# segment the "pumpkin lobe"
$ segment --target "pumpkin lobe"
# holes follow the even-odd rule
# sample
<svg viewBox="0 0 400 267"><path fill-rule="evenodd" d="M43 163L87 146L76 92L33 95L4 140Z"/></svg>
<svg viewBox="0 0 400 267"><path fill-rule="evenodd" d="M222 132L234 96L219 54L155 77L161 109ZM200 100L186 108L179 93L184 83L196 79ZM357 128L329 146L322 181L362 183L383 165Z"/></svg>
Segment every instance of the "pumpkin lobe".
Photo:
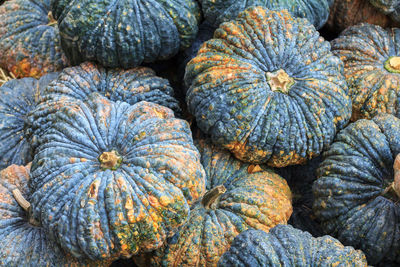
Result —
<svg viewBox="0 0 400 267"><path fill-rule="evenodd" d="M400 73L400 57L394 56L396 57L391 57L385 62L384 66L386 70L392 73Z"/></svg>
<svg viewBox="0 0 400 267"><path fill-rule="evenodd" d="M220 196L226 192L226 189L224 185L219 185L217 186L205 193L205 194L203 197L201 202L203 206L207 209L215 209L215 205L219 196Z"/></svg>
<svg viewBox="0 0 400 267"><path fill-rule="evenodd" d="M275 92L275 91L280 92L286 94L288 94L289 90L292 86L294 83L294 79L289 76L284 70L280 69L280 70L270 73L272 72L267 72L266 75L268 83L269 84L272 91Z"/></svg>
<svg viewBox="0 0 400 267"><path fill-rule="evenodd" d="M114 170L118 169L122 161L122 158L117 151L113 150L110 152L104 152L100 155L99 160L101 164L102 165L100 165L102 169L107 169Z"/></svg>
<svg viewBox="0 0 400 267"><path fill-rule="evenodd" d="M21 208L29 214L29 223L34 226L40 226L39 222L37 222L31 215L31 205L23 196L20 190L16 188L17 189L12 190L12 193L14 197L17 202L21 207Z"/></svg>

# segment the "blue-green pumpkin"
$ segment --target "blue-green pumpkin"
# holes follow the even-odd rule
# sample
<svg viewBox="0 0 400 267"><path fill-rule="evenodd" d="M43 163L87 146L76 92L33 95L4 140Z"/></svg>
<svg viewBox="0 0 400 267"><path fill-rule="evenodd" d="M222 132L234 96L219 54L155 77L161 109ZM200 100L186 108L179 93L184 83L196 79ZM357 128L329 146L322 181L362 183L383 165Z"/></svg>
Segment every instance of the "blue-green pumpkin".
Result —
<svg viewBox="0 0 400 267"><path fill-rule="evenodd" d="M320 154L332 141L337 131L346 125L351 115L351 101L348 95L348 90L343 74L343 63L331 53L329 42L325 41L307 20L293 17L286 11L270 11L263 7L250 7L239 15L236 20L222 24L215 32L213 38L202 45L196 57L191 60L186 67L185 82L189 89L186 96L189 111L193 114L200 129L211 136L213 142L230 150L240 160L255 163L266 163L271 166L278 167L302 163Z"/></svg>
<svg viewBox="0 0 400 267"><path fill-rule="evenodd" d="M400 138L400 120L392 115L381 114L370 120L362 119L355 122L339 132L330 148L324 155L324 159L317 171L318 178L313 184L314 201L313 208L315 214L321 222L324 231L340 240L343 244L352 246L360 249L365 253L369 263L374 265L384 260L400 263L400 208L399 204L400 196L399 190L400 178L399 174L400 164Z"/></svg>
<svg viewBox="0 0 400 267"><path fill-rule="evenodd" d="M118 67L129 68L137 66L144 62L151 62L172 57L180 50L188 47L196 35L200 18L200 9L196 0L121 0L113 1L109 0L103 1L91 0L87 1L75 0L51 0L53 16L57 19L60 32L62 46L67 56L74 65L86 60L96 61L107 67Z"/></svg>
<svg viewBox="0 0 400 267"><path fill-rule="evenodd" d="M260 230L250 229L242 233L235 238L229 251L224 254L218 263L219 267L229 266L236 267L244 266L259 267L271 267L292 266L301 267L316 266L321 267L344 266L368 267L366 258L362 251L356 250L352 247L344 246L337 240L329 236L315 238L307 232L304 232L289 225L277 225L267 233Z"/></svg>
<svg viewBox="0 0 400 267"><path fill-rule="evenodd" d="M398 0L369 0L370 3L379 10L383 13L389 15L392 19L398 23L399 21L400 23L400 1Z"/></svg>
<svg viewBox="0 0 400 267"><path fill-rule="evenodd" d="M50 128L40 137L32 165L31 179L33 216L60 245L64 249L76 257L87 257L94 260L110 258L129 257L135 254L156 249L185 222L189 214L190 205L202 195L205 189L205 174L200 162L200 156L193 143L188 123L174 117L172 110L156 104L143 101L133 105L121 101L113 102L94 92L86 102L75 100L75 104L64 106L55 113Z"/></svg>
<svg viewBox="0 0 400 267"><path fill-rule="evenodd" d="M0 156L0 170L12 164L25 165L32 161L33 157L33 149L30 143L32 136L32 128L29 122L29 114L36 106L36 96L41 91L53 80L57 77L58 73L53 73L42 76L38 81L34 78L29 78L15 79L7 82L0 87Z"/></svg>
<svg viewBox="0 0 400 267"><path fill-rule="evenodd" d="M245 0L200 0L205 19L207 21L216 27L217 27L222 23L236 18L240 12L244 11L247 8L253 6L262 6L272 10L278 10L287 9L293 17L305 18L313 24L318 29L322 27L328 19L329 13L329 7L333 1L327 0L253 0L249 1Z"/></svg>
<svg viewBox="0 0 400 267"><path fill-rule="evenodd" d="M109 266L109 261L99 262L92 262L86 259L79 260L64 252L55 242L48 238L46 231L41 227L39 222L35 221L31 216L31 207L29 201L31 196L31 192L28 185L29 181L30 163L26 166L12 165L0 171L0 266L33 266L31 267L42 266L54 267L61 266L65 267L82 266Z"/></svg>
<svg viewBox="0 0 400 267"><path fill-rule="evenodd" d="M68 66L69 62L63 52L61 48L59 32L57 25L50 11L50 0L9 0L0 6L0 67L6 69L18 78L27 77L33 77L38 78L47 73L59 71Z"/></svg>

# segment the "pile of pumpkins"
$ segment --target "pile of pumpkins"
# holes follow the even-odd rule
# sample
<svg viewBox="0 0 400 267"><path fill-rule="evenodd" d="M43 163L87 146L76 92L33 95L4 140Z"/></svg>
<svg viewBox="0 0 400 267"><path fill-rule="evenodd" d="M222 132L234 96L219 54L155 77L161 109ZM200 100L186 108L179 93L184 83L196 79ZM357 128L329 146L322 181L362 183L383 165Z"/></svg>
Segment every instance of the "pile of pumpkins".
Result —
<svg viewBox="0 0 400 267"><path fill-rule="evenodd" d="M0 266L400 266L400 27L400 0L140 0L4 0L0 5Z"/></svg>

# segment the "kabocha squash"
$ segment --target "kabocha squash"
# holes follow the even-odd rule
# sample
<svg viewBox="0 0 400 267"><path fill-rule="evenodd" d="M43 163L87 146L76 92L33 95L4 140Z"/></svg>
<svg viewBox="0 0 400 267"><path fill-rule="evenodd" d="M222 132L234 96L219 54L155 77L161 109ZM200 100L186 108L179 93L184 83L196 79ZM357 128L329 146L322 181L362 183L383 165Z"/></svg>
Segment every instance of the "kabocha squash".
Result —
<svg viewBox="0 0 400 267"><path fill-rule="evenodd" d="M379 25L383 27L387 27L393 24L393 23L389 17L382 13L377 9L367 0L335 0L330 10L330 14L327 23L327 27L332 31L338 33L349 27L363 22L373 24Z"/></svg>
<svg viewBox="0 0 400 267"><path fill-rule="evenodd" d="M369 2L379 10L385 14L388 14L394 21L399 22L400 22L400 1L398 0L369 0Z"/></svg>
<svg viewBox="0 0 400 267"><path fill-rule="evenodd" d="M57 77L58 73L53 73L42 76L38 81L34 78L30 78L14 79L5 83L0 89L0 162L0 170L12 164L25 165L33 159L33 151L31 145L32 130L28 119L30 111L34 109L36 105L35 94L44 88L53 80Z"/></svg>
<svg viewBox="0 0 400 267"><path fill-rule="evenodd" d="M175 233L176 229L187 220L190 205L196 201L204 191L205 185L204 171L200 163L200 157L193 143L189 126L186 121L174 118L172 110L159 105L143 101L131 106L124 102L112 102L97 94L92 94L86 103L76 100L75 105L65 106L55 113L51 128L42 136L32 164L32 176L31 185L34 190L32 197L33 215L62 246L76 257L87 257L94 259L129 257L136 253L153 250L161 246L165 239Z"/></svg>
<svg viewBox="0 0 400 267"><path fill-rule="evenodd" d="M337 130L342 128L348 121L351 115L351 101L347 94L348 89L342 73L343 65L339 59L330 52L330 44L323 39L309 22L304 19L292 18L287 11L270 11L261 7L251 7L239 15L237 20L222 24L214 33L214 38L206 42L200 49L197 56L188 63L185 75L185 82L189 88L186 99L189 110L195 117L200 129L211 136L213 142L229 149L241 160L256 163L267 163L271 166L280 167L304 162L320 154L322 150L330 144Z"/></svg>
<svg viewBox="0 0 400 267"><path fill-rule="evenodd" d="M74 65L86 60L96 61L107 67L119 67L128 68L137 66L144 62L151 62L172 57L181 49L188 47L196 35L200 18L200 8L195 0L160 0L156 1L150 0L139 1L135 0L100 1L96 0L83 1L79 0L52 0L52 12L58 21L61 37L62 46L68 57Z"/></svg>
<svg viewBox="0 0 400 267"><path fill-rule="evenodd" d="M324 159L317 171L318 178L312 187L315 198L313 208L322 225L325 232L338 238L343 244L362 249L366 255L369 263L375 265L383 260L394 261L400 264L400 253L399 246L400 242L399 219L400 210L399 203L400 196L399 191L398 171L400 162L400 145L399 141L400 131L400 120L392 115L381 114L370 120L362 119L350 125L343 130L339 132L329 150L324 155Z"/></svg>
<svg viewBox="0 0 400 267"><path fill-rule="evenodd" d="M251 6L262 6L272 10L279 10L286 9L295 17L306 18L318 29L322 27L328 19L329 13L329 7L330 1L326 0L255 0L251 1L243 0L200 0L206 21L217 27L222 23L236 18L240 12Z"/></svg>
<svg viewBox="0 0 400 267"><path fill-rule="evenodd" d="M358 266L356 267L368 266L365 256L362 251L347 246L343 246L339 241L329 236L325 236L317 238L312 237L308 232L304 232L288 225L279 225L271 229L269 233L259 230L250 229L242 233L235 238L229 251L224 254L218 264L218 266L235 266L269 267L292 266L300 267L317 266L321 267L336 266Z"/></svg>
<svg viewBox="0 0 400 267"><path fill-rule="evenodd" d="M201 155L201 162L205 169L207 180L206 187L208 191L203 195L202 199L191 207L191 212L188 220L173 237L169 239L166 247L155 252L151 262L153 266L216 266L219 259L229 247L235 236L250 227L267 231L279 223L286 223L292 211L290 190L285 181L271 170L263 169L259 166L243 163L236 159L227 151L212 145L209 140L201 139L196 141Z"/></svg>
<svg viewBox="0 0 400 267"><path fill-rule="evenodd" d="M50 9L50 0L40 0L36 1L30 0L12 0L6 2L0 6L0 67L5 68L19 78L24 77L33 77L38 78L43 75L50 72L58 71L70 64L61 49L58 27L51 14Z"/></svg>
<svg viewBox="0 0 400 267"><path fill-rule="evenodd" d="M28 186L30 165L24 166L12 165L0 172L0 266L47 266L51 267L60 266L108 266L109 262L91 262L87 260L78 260L65 253L61 248L47 237L44 229L40 227L40 224L31 217L29 200L31 193Z"/></svg>
<svg viewBox="0 0 400 267"><path fill-rule="evenodd" d="M89 95L93 93L98 93L113 101L121 100L130 104L134 104L144 100L149 102L153 102L167 107L173 109L178 116L181 112L178 101L173 97L174 91L169 84L168 80L155 76L154 71L148 68L142 67L133 68L128 70L116 69L107 69L93 63L87 62L75 67L66 68L62 71L57 79L48 86L40 94L37 107L31 112L28 119L34 133L32 146L36 148L36 141L52 123L51 120L53 114L63 106L75 103L77 99L84 101L88 99Z"/></svg>
<svg viewBox="0 0 400 267"><path fill-rule="evenodd" d="M332 50L334 54L341 58L344 63L344 72L349 88L349 94L352 100L353 111L352 116L353 121L362 118L370 119L379 112L384 112L400 117L399 103L400 91L400 29L394 28L385 30L379 26L367 24L360 24L347 29L336 39L332 41Z"/></svg>

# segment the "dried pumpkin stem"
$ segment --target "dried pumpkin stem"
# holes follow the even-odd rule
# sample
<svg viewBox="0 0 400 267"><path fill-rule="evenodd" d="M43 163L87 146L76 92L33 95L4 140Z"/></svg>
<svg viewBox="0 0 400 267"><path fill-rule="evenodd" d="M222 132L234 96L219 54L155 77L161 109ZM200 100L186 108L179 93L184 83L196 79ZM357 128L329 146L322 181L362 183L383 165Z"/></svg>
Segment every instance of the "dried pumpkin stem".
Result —
<svg viewBox="0 0 400 267"><path fill-rule="evenodd" d="M395 159L393 166L394 172L394 181L392 184L393 189L397 196L398 197L400 198L400 154L398 154Z"/></svg>
<svg viewBox="0 0 400 267"><path fill-rule="evenodd" d="M392 73L400 73L400 57L394 56L396 57L389 57L389 59L385 62L384 66L386 70Z"/></svg>
<svg viewBox="0 0 400 267"><path fill-rule="evenodd" d="M49 22L48 22L47 26L52 26L57 24L57 20L55 20L53 16L51 10L48 14L48 18Z"/></svg>
<svg viewBox="0 0 400 267"><path fill-rule="evenodd" d="M120 165L122 161L122 159L118 153L117 151L113 150L110 152L104 152L100 155L99 160L101 164L101 168L106 169L117 170Z"/></svg>
<svg viewBox="0 0 400 267"><path fill-rule="evenodd" d="M29 223L34 226L39 226L40 224L31 216L31 205L23 196L20 190L18 189L14 189L13 188L12 193L14 197L17 202L21 207L25 211L29 214Z"/></svg>
<svg viewBox="0 0 400 267"><path fill-rule="evenodd" d="M275 92L275 91L280 92L286 94L288 94L289 90L292 86L294 83L294 79L289 76L284 70L280 69L280 70L270 73L272 72L267 72L266 74L267 80L270 86L271 90Z"/></svg>
<svg viewBox="0 0 400 267"><path fill-rule="evenodd" d="M224 185L219 185L212 189L207 192L203 197L201 202L204 207L208 209L212 208L212 204L214 204L219 197L220 196L226 192L226 187L225 189Z"/></svg>

